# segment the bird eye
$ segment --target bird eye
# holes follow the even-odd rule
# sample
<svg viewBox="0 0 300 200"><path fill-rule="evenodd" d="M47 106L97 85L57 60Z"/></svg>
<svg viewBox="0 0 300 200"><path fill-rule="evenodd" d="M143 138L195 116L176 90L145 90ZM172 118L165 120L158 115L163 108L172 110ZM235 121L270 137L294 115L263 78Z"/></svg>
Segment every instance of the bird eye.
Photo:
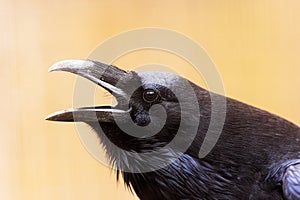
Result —
<svg viewBox="0 0 300 200"><path fill-rule="evenodd" d="M144 101L146 101L148 103L152 103L158 99L159 95L157 91L153 89L146 89L143 93L143 97Z"/></svg>

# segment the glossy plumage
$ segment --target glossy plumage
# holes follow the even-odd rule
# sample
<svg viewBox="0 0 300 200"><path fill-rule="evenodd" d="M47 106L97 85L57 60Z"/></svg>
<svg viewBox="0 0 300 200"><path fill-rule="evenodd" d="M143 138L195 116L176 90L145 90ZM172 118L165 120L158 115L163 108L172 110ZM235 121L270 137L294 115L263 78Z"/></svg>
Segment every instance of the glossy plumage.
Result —
<svg viewBox="0 0 300 200"><path fill-rule="evenodd" d="M134 190L140 199L144 200L167 199L198 199L209 200L226 199L231 200L246 199L261 200L265 199L280 200L300 200L300 128L294 124L278 116L230 98L226 98L226 116L222 132L217 143L209 154L203 158L199 158L199 150L207 133L212 113L221 111L212 109L211 94L220 99L222 96L210 92L194 84L189 82L197 98L195 104L199 105L200 115L195 117L190 107L191 94L181 85L182 81L188 81L180 76L167 73L153 72L126 72L120 69L94 61L85 61L89 63L83 67L70 62L62 63L52 68L56 70L68 71L86 77L111 92L117 98L118 106L109 108L123 110L130 114L131 120L137 125L142 127L147 125L160 116L154 114L150 117L149 111L153 105L157 104L163 107L166 113L166 121L163 127L157 134L149 136L147 132L136 133L140 137L135 137L122 131L112 119L103 120L103 116L109 116L108 111L96 109L97 121L81 115L79 120L89 124L99 136L101 143L105 149L112 165L116 167L118 171L123 177L126 185ZM165 147L177 134L182 121L181 117L182 112L191 113L188 120L197 120L197 134L188 148L183 152L179 152L175 149L169 148L150 158L143 157L143 153L152 152ZM74 110L50 117L49 120L72 121L68 114ZM192 136L187 123L183 133L185 138L189 140ZM168 160L169 164L163 168L155 169L155 162L163 162ZM187 102L178 102L178 96L173 93L174 89L181 90L180 94ZM144 167L150 168L154 167L152 171L143 171ZM106 72L99 74L98 69ZM129 122L124 119L121 123ZM109 85L104 84L100 79ZM121 84L116 84L119 80ZM114 145L118 146L117 150Z"/></svg>

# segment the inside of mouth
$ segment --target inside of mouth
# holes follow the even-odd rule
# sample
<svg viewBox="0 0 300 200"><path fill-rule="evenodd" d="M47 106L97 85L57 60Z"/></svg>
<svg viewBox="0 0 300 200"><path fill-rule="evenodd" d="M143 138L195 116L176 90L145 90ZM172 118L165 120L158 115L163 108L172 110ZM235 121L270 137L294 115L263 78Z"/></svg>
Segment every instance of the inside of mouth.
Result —
<svg viewBox="0 0 300 200"><path fill-rule="evenodd" d="M118 102L115 96L105 89L103 87L99 86L95 88L95 91L92 105L96 105L96 107L103 106L109 106L113 107L117 105L118 103Z"/></svg>
<svg viewBox="0 0 300 200"><path fill-rule="evenodd" d="M93 106L88 106L77 108L80 109L114 109L115 107L116 106L106 105L97 105Z"/></svg>
<svg viewBox="0 0 300 200"><path fill-rule="evenodd" d="M117 106L105 105L96 105L94 106L89 106L85 107L73 108L76 110L92 110L99 111L103 110L104 111L108 111L119 112L126 111L130 110L130 108L126 109L121 109L121 108Z"/></svg>

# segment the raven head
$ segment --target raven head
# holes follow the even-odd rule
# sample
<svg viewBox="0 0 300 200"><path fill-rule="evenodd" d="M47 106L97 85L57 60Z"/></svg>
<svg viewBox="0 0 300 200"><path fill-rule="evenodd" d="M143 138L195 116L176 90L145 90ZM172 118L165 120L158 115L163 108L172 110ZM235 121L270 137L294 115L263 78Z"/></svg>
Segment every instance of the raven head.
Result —
<svg viewBox="0 0 300 200"><path fill-rule="evenodd" d="M164 72L147 72L125 71L114 66L90 60L65 60L57 63L50 67L49 71L65 71L73 73L88 79L110 92L117 99L117 105L113 106L95 106L69 109L57 112L49 116L45 119L55 121L84 122L91 126L98 135L111 161L122 171L132 167L133 163L138 162L137 166L141 166L141 162L148 166L150 161L154 156L163 162L174 157L178 157L178 153L184 153L192 143L198 131L198 127L200 122L199 101L207 105L211 105L207 102L209 94L207 91L197 86L185 79L177 75ZM133 153L145 153L159 150L164 150L146 158ZM165 148L179 133L175 143ZM203 122L201 127L205 129L206 122ZM197 137L198 140L203 137Z"/></svg>

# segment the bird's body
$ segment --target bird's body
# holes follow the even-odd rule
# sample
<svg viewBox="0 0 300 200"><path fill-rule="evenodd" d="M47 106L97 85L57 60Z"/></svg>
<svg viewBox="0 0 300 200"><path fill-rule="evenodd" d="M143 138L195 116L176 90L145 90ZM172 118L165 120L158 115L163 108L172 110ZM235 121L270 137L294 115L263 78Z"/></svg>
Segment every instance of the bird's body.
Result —
<svg viewBox="0 0 300 200"><path fill-rule="evenodd" d="M197 148L191 148L171 164L164 168L152 172L144 173L123 173L123 177L126 185L131 186L142 200L160 199L193 199L214 200L223 199L234 200L243 199L264 200L268 199L277 200L283 200L282 181L287 168L292 165L300 163L300 129L295 125L275 115L232 99L227 98L227 113L223 131L217 143L211 152L205 158L199 159ZM103 130L107 135L115 125L101 125ZM200 148L203 139L202 138L193 145ZM112 157L122 163L123 155L121 157ZM203 127L208 126L208 124L204 125L199 129L199 133L203 131ZM99 137L101 138L103 132L97 131L95 132L100 133ZM114 134L118 131L113 130ZM102 141L106 141L102 137Z"/></svg>
<svg viewBox="0 0 300 200"><path fill-rule="evenodd" d="M191 98L184 93L186 88L182 88L178 95L174 95L173 90L180 90L182 77L156 72L157 79L153 85L153 73L126 72L116 68L108 68L111 75L101 79L114 85L104 87L114 93L119 103L129 100L127 104L120 103L115 107L121 110L131 108L128 112L132 121L139 126L144 127L156 119L160 119L161 115L154 114L150 116L150 109L153 105L160 104L166 111L166 120L164 126L154 135L147 136L148 131L137 133L140 137L135 137L125 132L121 125L128 125L127 119L117 123L113 120L103 120L103 111L96 110L98 120L92 120L88 117L79 116L80 120L90 125L98 135L102 144L106 151L111 163L122 175L126 185L134 189L139 198L143 200L162 199L196 199L209 200L226 199L231 200L246 199L261 200L265 199L280 200L300 200L300 128L294 124L278 116L230 98L226 98L226 105L225 121L220 135L212 150L203 158L199 157L200 148L204 141L209 128L212 114L222 111L213 109L212 94L217 99L223 97L210 92L190 82L189 83L197 98L197 102L193 102L198 108L201 113L193 112L191 104ZM174 139L180 129L186 139L192 138L191 144L182 152L175 148L163 148ZM190 120L197 120L197 132L194 136L188 124L182 130L182 117L181 113L190 113ZM85 72L82 67L65 68L54 66L54 70L70 71L86 77ZM65 112L50 117L50 120L69 121L76 121ZM110 76L118 79L124 76L120 85L113 84ZM158 154L154 154L150 157L143 155L160 149L164 149ZM186 102L179 102L180 95L185 96ZM92 62L89 67L101 66L96 62ZM185 139L178 141L178 146L184 145ZM166 160L167 164L157 168L155 167ZM131 85L139 85L129 92ZM102 86L103 83L92 80ZM99 75L92 75L100 80ZM114 87L123 90L118 92ZM155 96L156 92L160 96Z"/></svg>

